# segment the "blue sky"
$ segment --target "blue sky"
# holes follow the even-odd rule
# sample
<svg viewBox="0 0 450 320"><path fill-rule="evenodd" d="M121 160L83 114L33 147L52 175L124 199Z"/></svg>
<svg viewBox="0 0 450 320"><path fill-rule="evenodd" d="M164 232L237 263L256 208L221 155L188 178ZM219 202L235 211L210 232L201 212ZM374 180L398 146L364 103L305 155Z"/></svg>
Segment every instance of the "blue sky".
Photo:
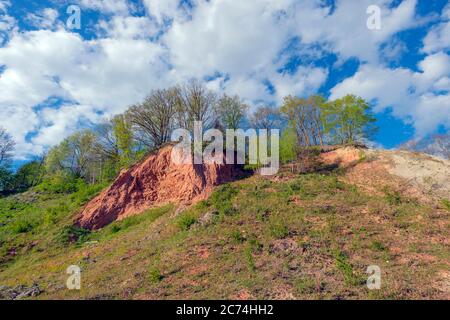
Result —
<svg viewBox="0 0 450 320"><path fill-rule="evenodd" d="M450 6L446 0L326 0L271 0L249 1L221 0L83 0L11 1L0 0L0 125L12 133L17 143L17 159L27 159L43 152L77 129L90 126L109 116L122 112L130 105L139 101L153 89L170 86L195 78L202 79L208 87L220 93L238 94L253 107L260 104L279 105L286 94L302 96L319 93L333 100L351 92L371 101L381 129L373 141L382 147L393 148L410 139L450 130ZM81 11L81 28L73 31L66 26L68 5L78 5ZM380 10L380 29L368 29L367 20L371 17L366 8L375 4Z"/></svg>

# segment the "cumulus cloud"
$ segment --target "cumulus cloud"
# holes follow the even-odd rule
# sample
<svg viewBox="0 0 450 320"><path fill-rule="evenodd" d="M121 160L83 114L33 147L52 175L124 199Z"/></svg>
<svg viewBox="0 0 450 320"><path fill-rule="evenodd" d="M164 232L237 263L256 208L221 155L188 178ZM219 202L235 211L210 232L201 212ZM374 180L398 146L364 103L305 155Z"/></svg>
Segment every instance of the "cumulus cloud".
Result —
<svg viewBox="0 0 450 320"><path fill-rule="evenodd" d="M47 8L37 13L31 13L27 14L26 19L31 25L40 29L50 29L56 26L58 23L57 19L58 19L59 14L57 10L51 8Z"/></svg>
<svg viewBox="0 0 450 320"><path fill-rule="evenodd" d="M450 50L450 4L446 4L448 5L443 9L441 17L441 22L433 27L431 29L426 36L423 41L424 46L422 50L426 53L432 53L443 50Z"/></svg>
<svg viewBox="0 0 450 320"><path fill-rule="evenodd" d="M448 56L442 52L443 45L435 45L447 36L434 26L424 41L424 51L430 54L419 64L420 72L400 68L392 69L383 66L383 58L395 59L406 49L392 38L399 32L417 25L416 0L405 0L399 3L393 0L339 0L334 8L325 1L311 0L270 0L248 1L222 0L192 0L188 2L177 0L142 0L146 15L135 15L137 2L124 0L76 0L83 9L97 10L101 15L95 25L96 35L95 39L85 39L77 33L71 33L57 23L57 12L49 8L26 17L40 30L18 30L16 20L6 13L11 2L0 0L0 34L6 31L5 42L0 49L0 125L4 126L13 134L17 144L19 157L40 152L53 145L78 128L98 121L103 117L123 112L128 106L141 100L150 90L170 86L195 77L204 80L207 86L219 92L238 94L250 104L279 103L286 94L306 95L314 93L326 82L331 66L314 66L314 59L324 53L335 53L341 62L354 57L363 63L357 74L333 88L332 96L354 92L378 101L378 110L392 105L395 115L415 122L419 131L430 130L450 113L445 106L449 85ZM369 30L366 26L368 6L374 4L381 7L381 30ZM302 64L287 72L282 66L293 56L301 57ZM299 46L288 46L295 40L299 42Z"/></svg>
<svg viewBox="0 0 450 320"><path fill-rule="evenodd" d="M425 135L433 131L440 126L444 126L450 129L450 96L448 89L450 66L450 57L442 51L424 58L419 64L420 72L416 72L403 68L389 69L367 64L362 66L355 75L343 81L331 90L331 98L336 99L350 92L376 103L375 111L379 112L391 107L394 115L414 125L418 135ZM442 89L447 89L447 91L441 92L436 91L436 84L440 84Z"/></svg>
<svg viewBox="0 0 450 320"><path fill-rule="evenodd" d="M66 130L53 138L42 138L56 131L46 130L47 122L41 122L42 118L40 105L52 96L74 102L73 111L65 114L74 124L82 114L88 118L93 111L111 115L121 112L128 106L143 98L150 88L168 84L163 79L167 71L160 57L162 50L160 45L143 40L123 39L104 39L85 41L79 35L60 29L56 31L42 30L14 34L8 45L0 49L0 63L7 67L0 78L0 121L14 136L18 143L19 155L33 149L24 138L28 132L38 131L39 138L35 143L53 142L69 134L75 128L61 125ZM83 109L85 113L74 112L83 105L88 105L92 107ZM31 117L33 121L22 121L27 117ZM58 119L51 126L57 126ZM45 144L40 147L50 146Z"/></svg>
<svg viewBox="0 0 450 320"><path fill-rule="evenodd" d="M120 14L124 15L128 14L130 9L130 5L127 0L79 0L79 4L84 8L100 11L104 13L111 14Z"/></svg>

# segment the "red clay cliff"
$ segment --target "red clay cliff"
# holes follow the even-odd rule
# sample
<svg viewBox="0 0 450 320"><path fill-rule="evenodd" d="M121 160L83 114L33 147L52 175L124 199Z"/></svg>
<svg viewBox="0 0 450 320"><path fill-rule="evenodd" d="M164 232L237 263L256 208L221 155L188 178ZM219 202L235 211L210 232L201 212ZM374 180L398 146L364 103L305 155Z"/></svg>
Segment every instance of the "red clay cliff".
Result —
<svg viewBox="0 0 450 320"><path fill-rule="evenodd" d="M114 221L138 214L152 207L169 203L188 205L207 198L212 191L213 187L233 180L240 174L240 170L234 165L222 164L174 164L171 159L172 146L167 146L150 155L144 160L124 172L123 170L111 186L87 204L77 219L76 224L81 227L88 229L99 229Z"/></svg>

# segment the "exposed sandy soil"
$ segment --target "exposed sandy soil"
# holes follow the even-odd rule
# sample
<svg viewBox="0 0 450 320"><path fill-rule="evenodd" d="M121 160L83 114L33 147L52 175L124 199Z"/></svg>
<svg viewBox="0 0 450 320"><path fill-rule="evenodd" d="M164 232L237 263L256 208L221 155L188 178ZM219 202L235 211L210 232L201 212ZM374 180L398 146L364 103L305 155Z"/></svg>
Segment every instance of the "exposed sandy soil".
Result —
<svg viewBox="0 0 450 320"><path fill-rule="evenodd" d="M138 214L152 207L169 203L175 203L179 205L188 205L207 198L212 191L214 186L234 180L240 173L239 169L233 165L205 164L198 165L190 164L175 164L172 160L172 145L160 149L157 153L149 155L146 159L127 170L123 171L111 186L87 204L77 219L76 224L87 229L98 229L114 221Z"/></svg>
<svg viewBox="0 0 450 320"><path fill-rule="evenodd" d="M397 151L378 150L349 147L345 147L329 152L323 153L320 157L323 162L328 165L334 164L347 169L346 176L348 181L373 192L379 193L383 187L387 186L394 190L423 201L428 202L445 198L450 198L450 161L428 155L403 151Z"/></svg>

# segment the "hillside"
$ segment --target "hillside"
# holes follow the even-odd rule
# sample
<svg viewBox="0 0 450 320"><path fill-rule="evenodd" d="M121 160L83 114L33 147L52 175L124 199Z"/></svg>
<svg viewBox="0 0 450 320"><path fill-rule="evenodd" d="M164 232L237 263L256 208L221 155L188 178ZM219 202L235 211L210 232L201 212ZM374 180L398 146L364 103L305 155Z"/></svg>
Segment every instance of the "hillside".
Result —
<svg viewBox="0 0 450 320"><path fill-rule="evenodd" d="M284 166L276 176L266 177L255 175L217 186L209 197L194 204L158 203L159 207L151 208L141 214L128 216L95 231L90 231L73 226L86 204L106 186L93 186L69 195L57 195L35 190L0 200L0 298L26 298L49 299L228 299L450 299L450 162L417 153L363 149L347 147L334 150L313 151L295 163ZM82 286L80 291L65 289L68 265L79 265L82 269ZM368 290L366 286L366 268L377 264L381 269L382 282L380 290Z"/></svg>

